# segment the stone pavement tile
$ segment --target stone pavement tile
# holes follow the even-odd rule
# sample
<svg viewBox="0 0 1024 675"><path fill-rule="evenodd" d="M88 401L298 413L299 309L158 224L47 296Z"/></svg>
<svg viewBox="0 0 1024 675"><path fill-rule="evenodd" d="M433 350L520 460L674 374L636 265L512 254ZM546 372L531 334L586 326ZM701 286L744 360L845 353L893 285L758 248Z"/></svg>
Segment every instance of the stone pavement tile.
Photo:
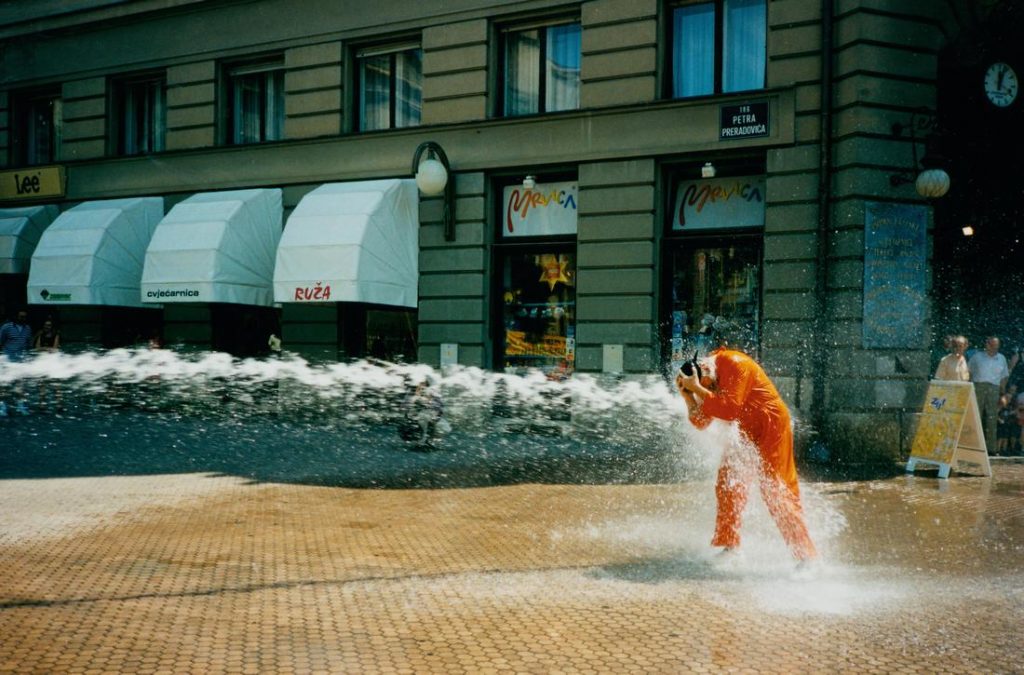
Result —
<svg viewBox="0 0 1024 675"><path fill-rule="evenodd" d="M0 540L0 671L18 672L417 672L1020 672L1018 626L1024 625L1024 548L1024 464L999 463L995 479L904 477L881 481L813 484L805 492L809 522L827 557L816 577L797 579L769 520L754 507L747 524L746 557L732 567L717 567L707 546L713 514L710 482L673 485L527 485L461 490L357 490L289 484L252 484L200 475L176 488L186 498L119 504L109 517L70 527L46 525L35 535L27 522L50 523L28 505L17 536ZM149 489L159 492L160 479L146 478Z"/></svg>

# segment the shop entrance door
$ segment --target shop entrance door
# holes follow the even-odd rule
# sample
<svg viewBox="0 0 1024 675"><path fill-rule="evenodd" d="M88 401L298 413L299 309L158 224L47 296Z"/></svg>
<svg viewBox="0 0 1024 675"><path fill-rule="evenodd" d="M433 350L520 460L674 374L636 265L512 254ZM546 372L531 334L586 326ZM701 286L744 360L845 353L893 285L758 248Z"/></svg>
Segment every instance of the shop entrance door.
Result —
<svg viewBox="0 0 1024 675"><path fill-rule="evenodd" d="M759 347L761 308L761 237L737 237L724 240L690 239L673 242L667 253L667 268L669 279L667 315L663 323L670 361L670 373L696 351L703 353L713 345L716 333L726 337L730 345L756 357Z"/></svg>
<svg viewBox="0 0 1024 675"><path fill-rule="evenodd" d="M502 298L499 339L497 347L499 367L508 372L522 372L534 368L539 369L551 376L563 376L573 373L575 359L576 255L566 247L546 246L525 251L508 252L500 258L502 284L499 290Z"/></svg>

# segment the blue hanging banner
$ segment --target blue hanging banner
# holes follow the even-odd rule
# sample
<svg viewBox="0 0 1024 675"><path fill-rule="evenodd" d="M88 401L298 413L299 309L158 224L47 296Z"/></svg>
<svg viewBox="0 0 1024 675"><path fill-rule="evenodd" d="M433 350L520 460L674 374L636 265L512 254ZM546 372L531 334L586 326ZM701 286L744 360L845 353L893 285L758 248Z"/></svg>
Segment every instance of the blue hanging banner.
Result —
<svg viewBox="0 0 1024 675"><path fill-rule="evenodd" d="M868 348L918 348L924 345L927 262L927 207L921 205L865 202L863 310L863 347Z"/></svg>

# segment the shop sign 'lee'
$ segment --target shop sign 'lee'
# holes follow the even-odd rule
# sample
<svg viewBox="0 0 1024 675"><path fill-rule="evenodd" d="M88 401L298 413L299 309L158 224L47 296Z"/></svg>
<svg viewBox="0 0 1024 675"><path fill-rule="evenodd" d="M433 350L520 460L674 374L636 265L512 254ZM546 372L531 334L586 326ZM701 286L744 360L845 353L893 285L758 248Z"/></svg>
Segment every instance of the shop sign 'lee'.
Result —
<svg viewBox="0 0 1024 675"><path fill-rule="evenodd" d="M520 185L507 186L503 195L503 236L508 237L517 237L563 235L574 235L577 231L578 184L574 182L556 182L544 184L536 184L534 188L527 189Z"/></svg>

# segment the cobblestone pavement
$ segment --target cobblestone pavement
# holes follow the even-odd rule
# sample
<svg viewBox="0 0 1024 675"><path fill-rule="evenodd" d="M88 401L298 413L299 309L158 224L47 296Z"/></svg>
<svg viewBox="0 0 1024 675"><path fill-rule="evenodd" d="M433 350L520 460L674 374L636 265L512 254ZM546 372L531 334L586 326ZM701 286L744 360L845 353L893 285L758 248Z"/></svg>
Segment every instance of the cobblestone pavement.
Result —
<svg viewBox="0 0 1024 675"><path fill-rule="evenodd" d="M366 489L263 482L209 473L1 480L0 490L0 671L117 673L787 672L1022 672L1021 628L1024 624L1024 463L995 460L993 479L957 477L944 481L925 474L862 482L819 482L805 484L806 510L825 560L817 569L796 571L762 509L753 504L741 554L722 561L708 546L713 513L711 482L634 485L527 484L463 489Z"/></svg>

